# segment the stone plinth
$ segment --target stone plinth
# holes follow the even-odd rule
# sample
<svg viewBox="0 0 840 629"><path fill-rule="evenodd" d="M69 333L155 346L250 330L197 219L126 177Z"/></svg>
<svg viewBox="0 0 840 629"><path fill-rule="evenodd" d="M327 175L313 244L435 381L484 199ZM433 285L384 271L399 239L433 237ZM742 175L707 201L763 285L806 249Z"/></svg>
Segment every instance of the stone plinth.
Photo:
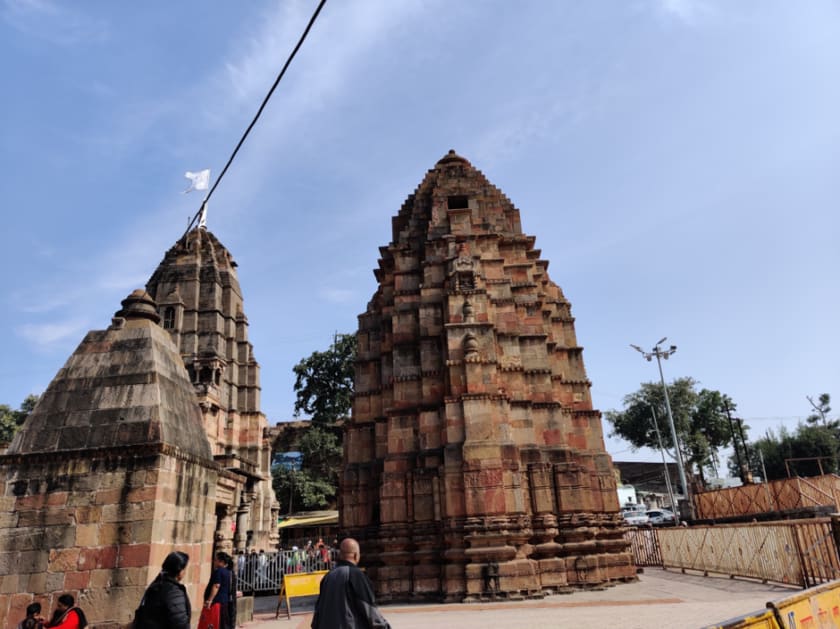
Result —
<svg viewBox="0 0 840 629"><path fill-rule="evenodd" d="M604 448L600 413L593 408L569 302L550 278L533 237L523 234L518 209L463 158L451 152L437 163L393 219L393 241L382 249L376 276L379 286L359 324L353 417L346 427L340 512L342 528L363 542L363 558L384 600L422 598L453 600L534 596L571 586L589 586L636 577L625 542L611 461Z"/></svg>

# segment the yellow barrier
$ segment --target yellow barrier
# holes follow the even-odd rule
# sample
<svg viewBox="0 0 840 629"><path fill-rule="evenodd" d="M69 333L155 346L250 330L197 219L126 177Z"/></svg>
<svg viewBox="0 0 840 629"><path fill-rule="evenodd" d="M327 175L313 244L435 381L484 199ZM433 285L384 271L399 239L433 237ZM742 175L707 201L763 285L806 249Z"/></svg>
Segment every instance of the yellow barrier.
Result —
<svg viewBox="0 0 840 629"><path fill-rule="evenodd" d="M704 629L840 629L840 579L817 587L805 590L799 593L774 602L768 602L766 611L753 613L718 624L708 626Z"/></svg>
<svg viewBox="0 0 840 629"><path fill-rule="evenodd" d="M774 614L774 610L761 610L746 615L703 628L704 629L780 629L777 619ZM782 628L787 629L787 627Z"/></svg>
<svg viewBox="0 0 840 629"><path fill-rule="evenodd" d="M280 609L285 598L288 619L291 619L291 610L290 599L296 597L318 595L320 590L320 583L322 578L329 571L318 571L307 573L284 574L281 588L278 598L278 602L276 610L275 619L279 617Z"/></svg>

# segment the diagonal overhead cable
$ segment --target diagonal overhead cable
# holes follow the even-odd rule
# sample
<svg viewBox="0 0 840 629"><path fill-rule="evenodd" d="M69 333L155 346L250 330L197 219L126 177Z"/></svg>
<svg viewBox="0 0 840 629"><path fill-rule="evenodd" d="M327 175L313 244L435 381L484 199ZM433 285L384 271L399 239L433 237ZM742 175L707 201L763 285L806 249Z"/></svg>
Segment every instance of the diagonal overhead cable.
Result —
<svg viewBox="0 0 840 629"><path fill-rule="evenodd" d="M264 98L257 112L240 139L225 165L202 202L200 208L192 218L182 238L186 237L192 227L227 171L247 137L259 118L286 71L309 33L326 1L320 0L318 5L296 45L290 54L270 89Z"/></svg>

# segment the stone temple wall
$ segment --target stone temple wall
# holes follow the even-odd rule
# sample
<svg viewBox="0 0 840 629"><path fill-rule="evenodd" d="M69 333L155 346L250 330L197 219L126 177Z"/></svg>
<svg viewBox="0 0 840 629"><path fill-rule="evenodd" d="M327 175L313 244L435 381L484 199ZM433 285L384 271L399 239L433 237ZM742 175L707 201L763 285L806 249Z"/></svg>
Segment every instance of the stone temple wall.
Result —
<svg viewBox="0 0 840 629"><path fill-rule="evenodd" d="M0 535L0 627L13 628L25 614L25 606L37 599L45 610L53 610L59 595L71 592L85 609L90 622L99 626L128 624L147 584L155 577L165 556L174 548L190 554L191 560L187 580L191 600L198 601L209 575L213 548L213 520L205 517L215 483L215 472L175 453L152 448L145 452L102 452L85 458L36 455L3 458L7 492L0 500L4 509Z"/></svg>
<svg viewBox="0 0 840 629"><path fill-rule="evenodd" d="M379 286L359 322L353 415L346 427L340 510L342 528L362 541L364 560L382 599L474 600L489 597L540 596L542 592L636 578L626 545L611 462L605 451L599 411L593 408L569 302L550 277L533 238L522 233L518 209L465 159L451 152L437 163L393 219L393 241L383 248L376 275Z"/></svg>
<svg viewBox="0 0 840 629"><path fill-rule="evenodd" d="M141 290L127 297L109 329L89 333L47 388L0 462L0 629L12 629L23 618L26 605L37 599L46 612L53 610L59 595L69 592L80 602L94 627L127 625L148 583L155 577L166 554L178 548L192 557L186 582L193 601L199 601L209 573L213 549L219 479L227 473L214 462L190 380L169 334L159 326L154 301Z"/></svg>

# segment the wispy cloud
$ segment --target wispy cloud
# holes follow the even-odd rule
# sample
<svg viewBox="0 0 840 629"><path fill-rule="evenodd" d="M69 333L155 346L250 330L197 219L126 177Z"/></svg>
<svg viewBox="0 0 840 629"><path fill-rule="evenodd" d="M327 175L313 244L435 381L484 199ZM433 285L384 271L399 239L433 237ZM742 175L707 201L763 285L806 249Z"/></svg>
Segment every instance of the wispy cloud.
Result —
<svg viewBox="0 0 840 629"><path fill-rule="evenodd" d="M37 324L24 324L16 329L17 334L43 350L51 349L55 347L64 345L68 342L78 342L81 336L88 328L88 322L84 319L72 319L70 320Z"/></svg>
<svg viewBox="0 0 840 629"><path fill-rule="evenodd" d="M23 303L19 303L17 307L23 313L31 314L46 313L66 305L69 303L67 297L64 295L63 295L49 299L40 299Z"/></svg>
<svg viewBox="0 0 840 629"><path fill-rule="evenodd" d="M429 8L430 1L408 0L397 3L384 0L370 0L362 3L327 5L284 80L289 83L305 79L305 88L284 96L285 100L293 99L295 105L304 111L320 103L330 92L343 89L354 77L346 71L366 52L375 47L381 38L392 36L394 28L400 24L410 23L412 16ZM296 42L314 6L314 2L284 2L275 10L264 15L260 27L249 39L249 44L243 54L238 50L225 63L213 86L214 90L221 84L225 88L222 93L229 94L226 105L253 107L258 98L264 95ZM307 49L320 50L318 55L308 53Z"/></svg>
<svg viewBox="0 0 840 629"><path fill-rule="evenodd" d="M694 24L701 18L711 13L711 6L704 0L655 0L656 7L666 16L680 21L686 24Z"/></svg>
<svg viewBox="0 0 840 629"><path fill-rule="evenodd" d="M69 8L70 4L61 5L51 0L5 0L0 15L7 24L22 33L58 45L74 45L82 43L101 43L109 39L109 28L106 21L98 17L93 17Z"/></svg>
<svg viewBox="0 0 840 629"><path fill-rule="evenodd" d="M258 133L251 136L238 158L238 185L228 203L230 208L248 207L251 195L267 177L266 172L276 170L275 154L288 144L289 133L299 133L302 120L310 123L346 90L357 90L366 67L365 56L387 39L402 25L409 24L418 13L429 10L439 0L406 0L399 2L370 0L362 3L339 3L327 5L258 124ZM251 35L240 37L249 44L233 51L214 75L198 92L196 101L204 104L203 119L206 129L217 130L219 125L235 122L242 131L295 44L314 6L315 2L287 2L262 16L260 24ZM204 133L202 129L192 129L196 133Z"/></svg>

